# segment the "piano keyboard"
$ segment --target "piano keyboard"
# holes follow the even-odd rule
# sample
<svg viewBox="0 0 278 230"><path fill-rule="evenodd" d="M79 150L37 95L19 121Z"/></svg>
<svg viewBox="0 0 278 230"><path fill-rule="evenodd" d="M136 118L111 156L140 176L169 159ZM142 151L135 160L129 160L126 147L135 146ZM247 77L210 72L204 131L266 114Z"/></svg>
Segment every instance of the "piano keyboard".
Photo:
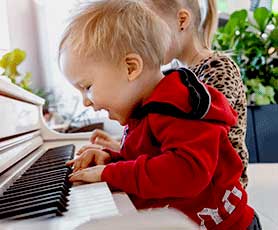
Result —
<svg viewBox="0 0 278 230"><path fill-rule="evenodd" d="M16 220L34 218L44 218L56 216L62 216L66 209L67 211L69 190L71 185L68 181L68 176L71 172L71 168L64 165L69 160L73 158L74 154L74 145L67 145L50 149L43 154L32 166L23 173L21 177L16 180L0 197L0 219Z"/></svg>

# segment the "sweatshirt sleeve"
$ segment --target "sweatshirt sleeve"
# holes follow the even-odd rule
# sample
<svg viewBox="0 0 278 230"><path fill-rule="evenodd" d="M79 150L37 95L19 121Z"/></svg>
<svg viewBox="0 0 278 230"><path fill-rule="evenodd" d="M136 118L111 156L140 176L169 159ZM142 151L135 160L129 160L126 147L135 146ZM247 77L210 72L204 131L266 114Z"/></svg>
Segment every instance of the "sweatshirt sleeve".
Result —
<svg viewBox="0 0 278 230"><path fill-rule="evenodd" d="M121 154L119 153L121 152L117 152L112 150L108 148L103 148L105 149L101 149L104 151L108 153L109 153L110 157L111 157L111 161L113 162L117 162L118 161L123 160L123 158Z"/></svg>
<svg viewBox="0 0 278 230"><path fill-rule="evenodd" d="M157 199L162 198L177 197L190 198L196 196L204 190L210 182L217 166L220 139L224 132L227 137L227 131L220 125L198 120L198 121L179 119L168 116L163 116L156 114L152 114L148 116L151 129L155 138L161 145L161 154L152 158L148 153L139 156L136 160L118 162L107 165L102 174L102 180L107 182L113 188L119 189L130 194L134 194L142 198L149 199L153 198Z"/></svg>

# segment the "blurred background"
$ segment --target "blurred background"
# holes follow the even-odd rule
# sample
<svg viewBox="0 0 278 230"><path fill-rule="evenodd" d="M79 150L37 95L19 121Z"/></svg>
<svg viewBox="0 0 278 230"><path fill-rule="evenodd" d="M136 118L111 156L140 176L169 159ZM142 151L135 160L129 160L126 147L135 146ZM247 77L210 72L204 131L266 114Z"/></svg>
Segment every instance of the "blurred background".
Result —
<svg viewBox="0 0 278 230"><path fill-rule="evenodd" d="M13 80L22 87L44 98L46 102L44 109L44 115L50 127L62 132L72 132L87 131L96 128L103 128L103 120L107 118L107 113L103 111L95 112L91 109L86 109L82 104L81 95L68 83L58 67L57 52L59 42L71 10L78 1L72 0L0 0L0 58L9 52L18 57L16 66L19 77ZM250 160L254 162L261 161L260 148L267 149L271 152L267 161L278 160L278 154L274 153L272 144L264 141L264 147L259 147L259 141L266 140L275 142L278 135L278 109L277 105L278 99L278 76L277 51L278 31L277 27L278 21L278 0L218 0L219 18L219 29L215 36L213 48L217 50L222 50L232 57L239 65L245 86L249 104L248 111L248 129L247 140L248 148L255 153ZM261 127L256 127L256 120L260 123L274 127L273 132L266 128L263 134L260 134ZM109 123L117 129L119 125L115 122ZM266 115L261 115L263 110L267 110ZM0 75L3 71L0 67ZM255 114L259 111L260 115Z"/></svg>

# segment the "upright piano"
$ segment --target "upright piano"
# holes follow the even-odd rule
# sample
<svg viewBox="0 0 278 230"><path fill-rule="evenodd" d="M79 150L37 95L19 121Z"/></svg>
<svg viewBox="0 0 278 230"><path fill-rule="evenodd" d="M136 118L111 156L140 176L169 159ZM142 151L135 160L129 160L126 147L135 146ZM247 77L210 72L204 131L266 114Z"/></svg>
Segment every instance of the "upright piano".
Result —
<svg viewBox="0 0 278 230"><path fill-rule="evenodd" d="M73 186L67 181L67 176L71 169L65 166L64 162L74 157L74 152L87 143L90 133L77 133L65 134L56 132L48 128L44 120L42 113L43 99L33 94L28 92L4 79L0 79L0 199L0 229L23 229L24 226L29 229L38 229L37 220L43 221L43 225L39 224L39 228L48 229L71 229L89 220L124 214L128 212L136 212L126 193L111 193L106 183L98 183Z"/></svg>

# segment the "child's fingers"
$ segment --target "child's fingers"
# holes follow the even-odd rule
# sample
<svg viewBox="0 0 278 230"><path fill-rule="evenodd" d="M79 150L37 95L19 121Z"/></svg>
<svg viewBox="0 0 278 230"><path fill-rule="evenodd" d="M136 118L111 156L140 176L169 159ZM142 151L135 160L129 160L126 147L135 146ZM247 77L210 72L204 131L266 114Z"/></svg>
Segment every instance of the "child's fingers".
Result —
<svg viewBox="0 0 278 230"><path fill-rule="evenodd" d="M86 158L81 162L80 167L80 169L84 169L87 168L90 164L91 163L89 159L87 158Z"/></svg>
<svg viewBox="0 0 278 230"><path fill-rule="evenodd" d="M74 164L74 168L73 172L77 172L79 169L80 171L81 161L78 159L77 159Z"/></svg>
<svg viewBox="0 0 278 230"><path fill-rule="evenodd" d="M81 170L78 171L73 173L69 176L69 180L72 182L92 182L90 183L101 181L101 175L105 167L106 166L97 166L89 168L88 168Z"/></svg>
<svg viewBox="0 0 278 230"><path fill-rule="evenodd" d="M90 139L91 143L95 143L96 139L96 138L103 139L110 139L109 133L108 135L105 131L104 131L97 129L93 131L91 136Z"/></svg>
<svg viewBox="0 0 278 230"><path fill-rule="evenodd" d="M85 177L86 171L84 170L80 170L76 172L75 172L71 174L70 173L69 180L71 182L90 182L85 180L86 178L85 179L86 175Z"/></svg>
<svg viewBox="0 0 278 230"><path fill-rule="evenodd" d="M102 138L97 137L95 140L95 144L100 145L104 147L111 147L111 141L108 141Z"/></svg>
<svg viewBox="0 0 278 230"><path fill-rule="evenodd" d="M90 145L86 145L79 149L79 152L78 150L77 155L81 155L86 151L89 149L100 149L104 148L100 145L96 144L88 144Z"/></svg>
<svg viewBox="0 0 278 230"><path fill-rule="evenodd" d="M65 163L67 167L68 166L72 166L74 164L75 160L73 160L75 159L71 160Z"/></svg>

